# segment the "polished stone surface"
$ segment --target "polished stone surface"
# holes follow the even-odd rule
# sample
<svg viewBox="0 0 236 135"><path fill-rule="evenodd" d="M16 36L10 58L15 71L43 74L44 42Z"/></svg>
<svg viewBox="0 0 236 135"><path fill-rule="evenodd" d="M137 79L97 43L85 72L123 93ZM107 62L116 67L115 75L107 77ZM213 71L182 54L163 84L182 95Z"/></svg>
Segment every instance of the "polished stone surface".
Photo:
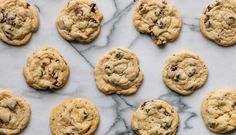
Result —
<svg viewBox="0 0 236 135"><path fill-rule="evenodd" d="M40 28L33 36L30 42L26 45L22 47L9 46L4 43L0 42L0 87L4 89L6 88L10 89L27 100L31 106L32 110L32 115L30 123L28 127L21 135L50 135L49 120L50 113L53 107L67 98L82 97L89 99L96 105L100 113L101 119L100 125L95 135L134 135L130 127L132 113L135 109L142 101L154 99L163 99L170 103L178 110L181 120L177 135L214 135L205 126L200 114L200 105L203 98L209 91L215 88L227 87L231 88L236 87L235 79L236 73L236 64L235 60L236 56L236 46L225 48L219 46L203 37L199 30L199 18L204 9L212 0L168 0L177 7L181 14L183 19L183 27L180 36L175 42L167 44L165 47L157 47L148 36L140 34L135 30L132 20L133 16L135 0L97 0L97 3L104 15L101 32L99 38L90 44L84 45L74 42L66 42L58 33L55 26L55 21L60 10L67 0L28 0L37 7L40 17ZM93 75L93 71L96 61L109 50L116 47L126 47L135 52L138 56L140 60L140 65L145 77L144 82L140 89L136 94L131 96L105 95L96 89ZM22 73L22 69L26 61L27 56L36 49L44 46L48 46L56 48L62 55L69 64L71 73L68 83L63 89L53 92L37 91L27 86ZM197 53L203 58L209 69L209 78L205 86L200 89L190 96L181 96L169 90L164 84L162 80L162 68L165 60L175 52L184 50L190 50ZM235 132L230 134L236 134Z"/></svg>

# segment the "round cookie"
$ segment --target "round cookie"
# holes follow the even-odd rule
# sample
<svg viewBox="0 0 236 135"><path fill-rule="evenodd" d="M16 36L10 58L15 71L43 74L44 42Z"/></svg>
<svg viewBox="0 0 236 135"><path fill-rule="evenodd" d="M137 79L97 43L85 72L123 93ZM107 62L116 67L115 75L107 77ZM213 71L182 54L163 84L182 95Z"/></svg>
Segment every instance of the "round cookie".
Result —
<svg viewBox="0 0 236 135"><path fill-rule="evenodd" d="M0 39L8 44L18 46L26 44L30 39L33 33L37 31L39 26L39 17L35 9L25 0L2 0L0 4Z"/></svg>
<svg viewBox="0 0 236 135"><path fill-rule="evenodd" d="M85 99L81 98L77 98L75 99L65 100L65 101L54 108L51 113L50 120L50 125L51 131L53 135L81 135L92 135L95 131L97 128L99 124L99 118L100 120L99 114L95 106L89 101Z"/></svg>
<svg viewBox="0 0 236 135"><path fill-rule="evenodd" d="M236 44L236 1L234 0L218 0L213 3L209 5L208 5L200 19L200 27L201 31L205 37L209 39L222 46L230 46Z"/></svg>
<svg viewBox="0 0 236 135"><path fill-rule="evenodd" d="M82 43L87 43L91 42L99 35L101 22L103 18L103 15L99 10L95 1L91 0L70 0L63 8L60 13L59 17L57 18L56 25L59 32L62 37L67 40L72 41L72 40L76 40Z"/></svg>
<svg viewBox="0 0 236 135"><path fill-rule="evenodd" d="M99 90L106 94L113 94L113 93L125 95L130 95L136 93L141 84L142 84L144 76L142 72L139 67L139 62L138 58L134 53L127 49L123 48L115 48L102 57L97 63L95 67L94 73L96 84Z"/></svg>
<svg viewBox="0 0 236 135"><path fill-rule="evenodd" d="M15 96L13 93L7 90L1 90L0 93L0 134L7 135L14 135L19 133L27 126L30 119L31 114L31 110L29 105L28 104L23 98Z"/></svg>
<svg viewBox="0 0 236 135"><path fill-rule="evenodd" d="M210 92L204 99L202 103L201 110L202 117L204 121L207 128L212 131L218 133L224 133L232 131L236 129L236 89L217 89L215 90Z"/></svg>
<svg viewBox="0 0 236 135"><path fill-rule="evenodd" d="M69 76L69 67L63 58L56 49L52 48L41 48L36 50L33 54L28 57L27 62L23 70L24 78L25 76L26 81L30 87L40 90L53 89L57 89L63 87L67 81Z"/></svg>
<svg viewBox="0 0 236 135"><path fill-rule="evenodd" d="M203 61L197 54L190 52L185 51L187 52L180 52L175 54L166 61L163 70L163 80L166 85L172 90L180 94L184 95L188 95L192 93L196 90L203 86L207 80L208 76L208 71L207 67Z"/></svg>
<svg viewBox="0 0 236 135"><path fill-rule="evenodd" d="M132 123L131 125L133 130L139 135L176 135L176 133L179 123L179 116L175 109L170 105L164 101L162 100L150 100L152 101L148 101L141 104L138 108L133 114Z"/></svg>
<svg viewBox="0 0 236 135"><path fill-rule="evenodd" d="M142 33L145 33L151 36L156 45L163 45L167 43L168 42L175 40L178 36L181 30L182 24L182 20L180 15L176 8L165 0L138 0L135 11L134 22L134 24L137 30Z"/></svg>

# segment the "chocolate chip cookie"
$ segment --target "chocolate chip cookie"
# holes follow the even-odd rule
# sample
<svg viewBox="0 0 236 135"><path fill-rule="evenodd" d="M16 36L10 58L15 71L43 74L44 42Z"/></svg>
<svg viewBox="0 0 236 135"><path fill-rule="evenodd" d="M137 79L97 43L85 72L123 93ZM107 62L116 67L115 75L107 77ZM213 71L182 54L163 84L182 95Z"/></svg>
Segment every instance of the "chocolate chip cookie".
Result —
<svg viewBox="0 0 236 135"><path fill-rule="evenodd" d="M36 32L39 26L39 17L36 11L33 6L29 4L26 0L1 0L0 5L0 39L5 42L11 45L15 45L18 46L26 44L30 39L32 35L32 33Z"/></svg>
<svg viewBox="0 0 236 135"><path fill-rule="evenodd" d="M67 81L69 76L69 67L63 58L57 50L53 48L41 48L36 50L33 54L28 57L27 63L24 68L23 70L24 76L28 85L36 89L40 90L57 89L63 87Z"/></svg>
<svg viewBox="0 0 236 135"><path fill-rule="evenodd" d="M176 110L170 105L164 101L162 100L150 100L152 101L147 101L141 104L138 108L133 114L132 123L131 125L133 130L139 135L176 135L176 133L179 123L179 116Z"/></svg>
<svg viewBox="0 0 236 135"><path fill-rule="evenodd" d="M235 11L236 5L236 1L234 0L216 0L216 1L209 5L208 5L200 19L200 27L201 31L205 37L209 39L222 46L230 46L235 44L236 42L236 9Z"/></svg>
<svg viewBox="0 0 236 135"><path fill-rule="evenodd" d="M182 25L182 20L180 15L176 8L172 5L167 2L167 0L138 0L135 11L134 22L134 24L137 30L142 33L145 33L151 36L156 45L163 45L167 43L168 42L175 40L178 36L180 32Z"/></svg>
<svg viewBox="0 0 236 135"><path fill-rule="evenodd" d="M117 94L128 95L136 93L141 84L142 84L144 76L142 72L139 67L139 62L138 58L134 53L127 49L123 48L115 48L102 57L97 63L95 67L94 73L96 84L99 90L106 94L111 94L115 93Z"/></svg>
<svg viewBox="0 0 236 135"><path fill-rule="evenodd" d="M83 43L88 43L94 40L98 35L100 31L100 27L102 19L103 19L103 15L99 10L97 4L92 0L70 0L63 8L60 13L59 17L57 18L56 25L58 30L62 37L69 41L76 40Z"/></svg>
<svg viewBox="0 0 236 135"><path fill-rule="evenodd" d="M166 85L172 90L180 94L184 95L188 95L192 93L196 90L203 86L207 80L208 76L208 69L204 62L203 61L197 54L190 52L185 51L187 52L180 52L175 54L166 61L164 66L163 73L163 80Z"/></svg>
<svg viewBox="0 0 236 135"><path fill-rule="evenodd" d="M8 90L1 90L0 93L0 134L3 135L13 135L17 134L27 127L31 114L31 110L29 105L28 104L23 98L15 96L13 93Z"/></svg>
<svg viewBox="0 0 236 135"><path fill-rule="evenodd" d="M212 131L218 133L224 133L232 131L236 129L236 89L218 89L211 91L204 99L202 103L201 110L202 117L205 123L207 128Z"/></svg>
<svg viewBox="0 0 236 135"><path fill-rule="evenodd" d="M92 135L95 131L97 128L99 124L99 114L95 106L89 101L85 99L81 98L75 98L77 99L72 99L66 100L62 103L55 107L52 111L50 118L50 125L51 131L53 135Z"/></svg>

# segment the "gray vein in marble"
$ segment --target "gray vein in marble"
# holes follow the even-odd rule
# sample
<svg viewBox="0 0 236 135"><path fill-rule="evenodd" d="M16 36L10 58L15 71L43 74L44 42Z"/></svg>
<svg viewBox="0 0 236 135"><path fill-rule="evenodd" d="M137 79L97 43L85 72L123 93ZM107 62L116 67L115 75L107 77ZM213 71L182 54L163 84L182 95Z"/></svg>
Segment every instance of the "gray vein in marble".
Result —
<svg viewBox="0 0 236 135"><path fill-rule="evenodd" d="M189 27L190 29L190 30L198 32L200 31L199 25L192 24L183 22L183 25L185 25Z"/></svg>
<svg viewBox="0 0 236 135"><path fill-rule="evenodd" d="M183 102L182 98L183 97L175 93L171 92L168 93L160 96L159 99L165 100L166 101L172 105L177 109L178 113L188 114L189 115L187 119L184 122L184 129L190 129L194 127L192 126L191 126L189 122L194 118L198 116L197 115L195 112L192 112L187 110L191 108L191 107L185 103Z"/></svg>

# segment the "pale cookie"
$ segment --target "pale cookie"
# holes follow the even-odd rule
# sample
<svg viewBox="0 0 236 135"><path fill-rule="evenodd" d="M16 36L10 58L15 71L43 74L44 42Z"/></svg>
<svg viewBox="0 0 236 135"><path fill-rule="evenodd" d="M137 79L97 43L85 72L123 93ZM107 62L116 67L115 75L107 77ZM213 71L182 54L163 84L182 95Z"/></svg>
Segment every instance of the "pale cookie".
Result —
<svg viewBox="0 0 236 135"><path fill-rule="evenodd" d="M236 1L234 0L216 0L216 1L208 6L201 17L200 22L200 27L201 31L205 37L211 40L220 45L225 46L230 46L236 44Z"/></svg>
<svg viewBox="0 0 236 135"><path fill-rule="evenodd" d="M14 135L19 133L27 126L30 119L31 114L31 110L29 105L28 104L23 98L15 96L13 93L7 90L1 90L0 93L0 134L3 135Z"/></svg>
<svg viewBox="0 0 236 135"><path fill-rule="evenodd" d="M69 76L69 67L63 58L56 49L52 48L41 48L36 50L33 54L28 57L27 62L23 70L24 76L28 85L36 89L42 90L51 89L57 89L63 87L67 81Z"/></svg>
<svg viewBox="0 0 236 135"><path fill-rule="evenodd" d="M138 2L136 6L134 20L134 24L137 30L142 33L145 33L151 36L156 45L163 45L167 43L168 42L175 40L178 36L180 32L182 25L182 20L180 15L176 8L165 0L138 0Z"/></svg>
<svg viewBox="0 0 236 135"><path fill-rule="evenodd" d="M131 125L133 130L139 135L175 135L179 124L179 116L176 110L170 105L164 101L162 100L150 100L152 101L148 101L141 104L138 108L133 114L132 123Z"/></svg>
<svg viewBox="0 0 236 135"><path fill-rule="evenodd" d="M142 72L139 67L139 62L138 58L134 53L127 49L123 48L115 48L102 57L97 63L95 67L94 73L96 84L99 90L106 94L111 94L115 93L117 94L128 95L136 93L143 81L144 76Z"/></svg>
<svg viewBox="0 0 236 135"><path fill-rule="evenodd" d="M207 128L212 131L218 133L224 133L232 131L236 129L236 89L216 89L208 94L205 98L202 103L201 110L202 117L205 123Z"/></svg>
<svg viewBox="0 0 236 135"><path fill-rule="evenodd" d="M190 52L180 52L175 54L166 61L163 70L163 80L166 85L172 90L180 94L184 95L188 95L192 93L196 90L203 86L207 80L208 76L208 69L204 62L203 61L197 54Z"/></svg>
<svg viewBox="0 0 236 135"><path fill-rule="evenodd" d="M39 26L39 17L35 9L25 0L0 0L0 39L5 42L11 45L15 45L18 46L26 44L30 39L33 33L37 31Z"/></svg>
<svg viewBox="0 0 236 135"><path fill-rule="evenodd" d="M59 32L62 37L69 41L76 40L83 43L88 43L94 40L98 35L100 31L100 27L102 19L103 19L103 15L99 10L95 1L91 0L70 0L64 7L61 11L59 17L57 18L56 25Z"/></svg>
<svg viewBox="0 0 236 135"><path fill-rule="evenodd" d="M99 124L99 121L100 117L98 112L95 106L89 101L85 99L81 98L77 98L75 99L65 100L65 101L54 108L51 113L50 120L50 125L51 131L53 135L92 135L96 130Z"/></svg>

